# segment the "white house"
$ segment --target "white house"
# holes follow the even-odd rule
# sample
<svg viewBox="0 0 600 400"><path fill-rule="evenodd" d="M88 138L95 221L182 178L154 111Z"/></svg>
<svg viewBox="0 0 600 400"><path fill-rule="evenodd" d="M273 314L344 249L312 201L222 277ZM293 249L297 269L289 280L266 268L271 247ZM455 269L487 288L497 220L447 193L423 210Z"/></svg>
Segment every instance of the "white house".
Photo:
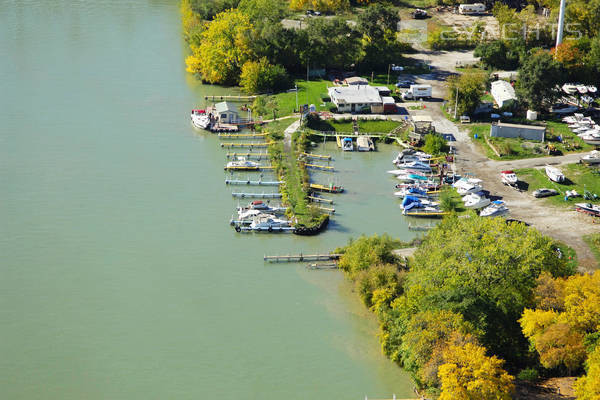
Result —
<svg viewBox="0 0 600 400"><path fill-rule="evenodd" d="M216 112L218 118L221 123L226 123L233 124L239 122L239 112L235 104L226 101L215 104L215 108Z"/></svg>
<svg viewBox="0 0 600 400"><path fill-rule="evenodd" d="M491 94L500 109L501 108L511 106L517 99L514 88L509 82L502 80L498 80L491 83Z"/></svg>
<svg viewBox="0 0 600 400"><path fill-rule="evenodd" d="M328 88L328 93L331 100L335 105L339 112L362 112L383 113L383 104L382 99L377 88L367 85L352 85L350 86L336 86Z"/></svg>

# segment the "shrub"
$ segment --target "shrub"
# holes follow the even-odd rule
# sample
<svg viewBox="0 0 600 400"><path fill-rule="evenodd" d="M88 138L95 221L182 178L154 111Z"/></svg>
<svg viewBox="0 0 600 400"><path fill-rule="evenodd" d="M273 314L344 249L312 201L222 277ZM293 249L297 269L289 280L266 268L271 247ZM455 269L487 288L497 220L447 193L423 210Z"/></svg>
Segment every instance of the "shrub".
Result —
<svg viewBox="0 0 600 400"><path fill-rule="evenodd" d="M538 380L539 378L539 372L534 368L527 368L520 371L517 376L519 380L527 381L530 382L534 382Z"/></svg>

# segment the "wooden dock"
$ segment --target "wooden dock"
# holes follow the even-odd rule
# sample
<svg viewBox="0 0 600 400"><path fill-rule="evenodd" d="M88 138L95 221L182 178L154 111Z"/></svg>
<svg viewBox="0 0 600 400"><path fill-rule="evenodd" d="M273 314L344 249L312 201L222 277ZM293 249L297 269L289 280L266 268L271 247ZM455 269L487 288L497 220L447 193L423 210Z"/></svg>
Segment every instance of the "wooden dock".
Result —
<svg viewBox="0 0 600 400"><path fill-rule="evenodd" d="M258 166L254 167L244 166L225 166L224 169L228 171L254 171L267 170L274 169L274 167L272 166Z"/></svg>
<svg viewBox="0 0 600 400"><path fill-rule="evenodd" d="M262 138L266 137L270 134L266 133L257 133L241 134L219 133L218 136L219 138L228 139L243 139Z"/></svg>
<svg viewBox="0 0 600 400"><path fill-rule="evenodd" d="M314 184L310 184L309 187L313 190L331 193L340 193L344 191L344 190L341 186L331 185Z"/></svg>
<svg viewBox="0 0 600 400"><path fill-rule="evenodd" d="M332 160L332 156L330 155L321 155L309 153L303 153L305 152L301 153L301 156L303 156L307 158L317 159L324 160Z"/></svg>
<svg viewBox="0 0 600 400"><path fill-rule="evenodd" d="M231 153L227 153L226 156L228 159L231 158L244 157L247 159L255 159L260 160L263 158L268 158L269 154L267 153L250 153L252 152L240 153L235 152Z"/></svg>
<svg viewBox="0 0 600 400"><path fill-rule="evenodd" d="M231 95L224 95L220 96L212 95L210 96L205 96L204 98L205 100L214 102L217 101L230 101L249 102L253 101L256 97L257 96L249 96L237 95L239 96Z"/></svg>
<svg viewBox="0 0 600 400"><path fill-rule="evenodd" d="M326 254L311 254L305 255L301 253L297 255L282 255L270 256L264 255L264 262L285 262L322 261L339 260L342 254L334 254L330 253Z"/></svg>
<svg viewBox="0 0 600 400"><path fill-rule="evenodd" d="M228 148L264 148L268 147L271 143L272 142L249 142L245 143L231 142L225 142L220 144L221 147Z"/></svg>
<svg viewBox="0 0 600 400"><path fill-rule="evenodd" d="M232 196L238 198L266 198L264 199L271 198L280 198L283 196L279 193L248 193L234 192L233 191Z"/></svg>
<svg viewBox="0 0 600 400"><path fill-rule="evenodd" d="M335 209L333 208L329 208L320 206L316 206L317 208L330 214L334 214L335 213Z"/></svg>
<svg viewBox="0 0 600 400"><path fill-rule="evenodd" d="M226 185L238 185L261 186L278 186L282 184L284 182L280 181L270 181L254 180L256 181L250 180L244 180L226 179L225 182Z"/></svg>
<svg viewBox="0 0 600 400"><path fill-rule="evenodd" d="M333 204L335 202L331 199L328 199L320 197L312 196L308 196L308 199L313 202Z"/></svg>
<svg viewBox="0 0 600 400"><path fill-rule="evenodd" d="M316 263L311 263L306 266L307 269L318 270L333 270L338 269L337 263L333 262L314 262Z"/></svg>
<svg viewBox="0 0 600 400"><path fill-rule="evenodd" d="M334 167L330 166L321 165L315 164L308 164L308 163L304 165L308 168L321 170L331 172L335 172Z"/></svg>

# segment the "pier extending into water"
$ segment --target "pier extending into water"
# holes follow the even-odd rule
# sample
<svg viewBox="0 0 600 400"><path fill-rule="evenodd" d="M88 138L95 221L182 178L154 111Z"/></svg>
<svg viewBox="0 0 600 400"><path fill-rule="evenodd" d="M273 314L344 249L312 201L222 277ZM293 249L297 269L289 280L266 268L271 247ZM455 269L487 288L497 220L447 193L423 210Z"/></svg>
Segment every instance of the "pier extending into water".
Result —
<svg viewBox="0 0 600 400"><path fill-rule="evenodd" d="M272 256L264 255L264 262L289 262L318 261L322 261L339 260L341 254L328 253L326 254L311 254L305 255L301 253L297 255L278 255Z"/></svg>
<svg viewBox="0 0 600 400"><path fill-rule="evenodd" d="M313 202L333 204L335 202L331 199L328 199L321 197L312 196L308 196L308 199Z"/></svg>
<svg viewBox="0 0 600 400"><path fill-rule="evenodd" d="M261 186L278 186L282 184L284 182L280 181L274 181L250 180L230 179L226 179L225 182L226 185L238 185Z"/></svg>
<svg viewBox="0 0 600 400"><path fill-rule="evenodd" d="M212 95L210 96L205 96L204 98L205 100L214 102L217 101L230 101L249 102L253 101L257 96L232 95Z"/></svg>
<svg viewBox="0 0 600 400"><path fill-rule="evenodd" d="M306 168L316 169L330 172L334 172L335 171L334 167L330 166L321 165L315 164L307 164L309 163L305 164Z"/></svg>
<svg viewBox="0 0 600 400"><path fill-rule="evenodd" d="M249 142L245 143L233 142L225 142L220 144L221 147L230 148L266 148L272 143L270 142Z"/></svg>
<svg viewBox="0 0 600 400"><path fill-rule="evenodd" d="M231 153L227 153L226 156L228 159L231 158L244 157L247 159L255 159L260 160L263 158L268 158L269 154L267 153L254 153L250 152L242 153L233 152Z"/></svg>
<svg viewBox="0 0 600 400"><path fill-rule="evenodd" d="M303 153L300 153L300 155L305 157L308 158L324 160L332 160L332 156L330 155L321 155L309 153Z"/></svg>
<svg viewBox="0 0 600 400"><path fill-rule="evenodd" d="M232 196L238 198L261 198L265 199L274 198L280 198L283 196L279 193L250 193L234 192L233 191Z"/></svg>

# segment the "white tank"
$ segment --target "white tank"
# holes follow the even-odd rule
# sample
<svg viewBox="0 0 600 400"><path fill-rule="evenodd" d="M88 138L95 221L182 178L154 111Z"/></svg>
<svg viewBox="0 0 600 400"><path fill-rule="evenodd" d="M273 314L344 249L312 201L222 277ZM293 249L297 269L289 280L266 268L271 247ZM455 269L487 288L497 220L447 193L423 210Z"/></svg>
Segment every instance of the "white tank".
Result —
<svg viewBox="0 0 600 400"><path fill-rule="evenodd" d="M532 121L537 120L538 116L538 115L537 111L527 110L527 112L526 116L527 120L531 120Z"/></svg>

